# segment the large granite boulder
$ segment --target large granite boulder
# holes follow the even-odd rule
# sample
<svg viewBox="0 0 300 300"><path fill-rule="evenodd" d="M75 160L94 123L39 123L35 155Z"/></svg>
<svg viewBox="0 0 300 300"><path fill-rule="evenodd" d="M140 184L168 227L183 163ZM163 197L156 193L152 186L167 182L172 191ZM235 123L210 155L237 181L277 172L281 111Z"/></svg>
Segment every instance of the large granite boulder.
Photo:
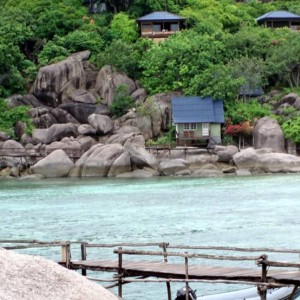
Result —
<svg viewBox="0 0 300 300"><path fill-rule="evenodd" d="M151 113L152 122L153 136L155 137L159 136L162 132L166 131L171 123L171 111L172 109L171 104L171 100L173 96L177 96L181 94L173 92L172 92L168 93L160 93L152 96L149 100L153 102L154 110L152 114Z"/></svg>
<svg viewBox="0 0 300 300"><path fill-rule="evenodd" d="M96 114L107 115L109 114L108 107L104 105L100 104L80 103L67 103L60 105L60 108L66 111L73 116L76 120L82 124L87 124L88 122L88 117L92 114Z"/></svg>
<svg viewBox="0 0 300 300"><path fill-rule="evenodd" d="M226 147L223 147L225 148L219 150L215 149L214 150L217 154L217 161L220 162L225 162L227 163L232 160L234 154L238 152L238 148L236 146L230 145Z"/></svg>
<svg viewBox="0 0 300 300"><path fill-rule="evenodd" d="M75 167L70 174L70 176L75 177L105 177L109 174L111 176L119 174L125 172L131 171L130 162L126 155L122 155L125 153L124 147L119 144L113 144L107 145L101 144L97 144L83 154L81 158L76 162ZM110 170L113 165L113 169L110 173ZM125 162L129 164L126 167Z"/></svg>
<svg viewBox="0 0 300 300"><path fill-rule="evenodd" d="M217 177L222 176L225 174L214 165L212 164L206 164L201 168L197 170L195 170L192 174L193 177Z"/></svg>
<svg viewBox="0 0 300 300"><path fill-rule="evenodd" d="M0 131L0 142L9 140L10 138L10 136L6 133L2 131Z"/></svg>
<svg viewBox="0 0 300 300"><path fill-rule="evenodd" d="M8 140L0 144L0 148L2 154L0 158L0 164L2 168L7 167L11 168L17 166L26 164L26 160L22 158L21 154L22 156L26 151L24 147L19 143L13 140ZM6 154L8 155L6 157L5 153Z"/></svg>
<svg viewBox="0 0 300 300"><path fill-rule="evenodd" d="M70 96L72 101L75 102L85 103L94 104L96 103L96 99L94 95L86 90L78 89L79 90L75 90Z"/></svg>
<svg viewBox="0 0 300 300"><path fill-rule="evenodd" d="M131 94L131 98L137 103L141 104L142 103L146 100L147 96L147 91L143 88L139 88Z"/></svg>
<svg viewBox="0 0 300 300"><path fill-rule="evenodd" d="M181 159L174 159L172 160L168 160L160 162L159 168L162 174L166 176L174 175L175 174L188 169L189 165L190 165L189 162Z"/></svg>
<svg viewBox="0 0 300 300"><path fill-rule="evenodd" d="M269 117L263 117L257 121L254 127L254 147L257 149L264 148L268 148L275 152L281 153L285 153L284 140L284 136L282 131L277 121L276 120Z"/></svg>
<svg viewBox="0 0 300 300"><path fill-rule="evenodd" d="M33 107L37 107L42 106L42 104L34 95L30 94L25 94L27 95L14 95L6 99L8 106L11 108L18 106L22 106L24 105Z"/></svg>
<svg viewBox="0 0 300 300"><path fill-rule="evenodd" d="M54 151L46 157L41 160L31 167L31 171L33 174L37 174L41 175L46 178L66 177L74 166L74 164L71 160L63 150L59 149Z"/></svg>
<svg viewBox="0 0 300 300"><path fill-rule="evenodd" d="M255 149L251 148L247 148L233 155L233 160L238 169L243 169L252 170L257 168L258 166L258 155Z"/></svg>
<svg viewBox="0 0 300 300"><path fill-rule="evenodd" d="M128 126L126 125L116 130L115 134L114 134L107 139L106 143L109 144L115 143L119 143L122 145L124 145L127 140L127 139L131 139L139 135L143 137L140 130L137 128L132 126ZM146 141L142 141L141 144L144 145Z"/></svg>
<svg viewBox="0 0 300 300"><path fill-rule="evenodd" d="M97 134L101 135L105 135L112 131L114 126L114 124L112 120L107 116L98 114L93 114L88 117L88 121L91 126L95 129Z"/></svg>
<svg viewBox="0 0 300 300"><path fill-rule="evenodd" d="M288 154L282 153L270 153L268 154L264 154L259 157L259 165L261 169L265 172L278 173L287 173L300 172L300 158L296 156Z"/></svg>
<svg viewBox="0 0 300 300"><path fill-rule="evenodd" d="M45 151L46 153L50 153L54 151L55 150L60 149L64 150L67 153L69 153L76 157L80 156L82 153L81 143L73 138L66 138L68 137L64 138L60 141L54 142L48 145L45 145Z"/></svg>
<svg viewBox="0 0 300 300"><path fill-rule="evenodd" d="M96 67L87 61L83 61L83 65L86 76L86 88L89 89L93 89L95 86L98 73L98 71Z"/></svg>
<svg viewBox="0 0 300 300"><path fill-rule="evenodd" d="M58 108L51 109L51 113L55 118L58 121L56 122L62 124L67 123L71 123L78 124L79 122L69 113L67 111L57 107Z"/></svg>
<svg viewBox="0 0 300 300"><path fill-rule="evenodd" d="M97 77L96 84L96 91L100 96L103 101L102 103L109 106L113 103L114 98L116 94L116 90L119 86L123 85L127 87L129 95L133 93L137 88L135 82L131 79L125 74L115 72L111 66L104 66L99 72Z"/></svg>
<svg viewBox="0 0 300 300"><path fill-rule="evenodd" d="M37 97L42 103L52 107L56 107L62 103L67 102L71 100L71 96L74 91L78 89L86 89L86 74L83 67L83 61L88 59L90 52L88 51L84 51L82 52L73 54L73 55L62 61L54 64L43 67L39 70L37 77L33 85L32 90L33 95Z"/></svg>
<svg viewBox="0 0 300 300"><path fill-rule="evenodd" d="M39 107L30 109L28 113L35 127L40 129L43 128L48 128L55 124L59 124L70 123L78 124L79 122L70 114L66 111L62 109L58 108L51 108L47 107L43 106L45 107Z"/></svg>
<svg viewBox="0 0 300 300"><path fill-rule="evenodd" d="M78 125L76 125L72 123L69 123L65 124L55 124L50 127L51 128L43 129L37 129L33 130L32 136L35 143L49 144L53 142L58 141L65 137L69 137L71 136L75 137L78 136Z"/></svg>
<svg viewBox="0 0 300 300"><path fill-rule="evenodd" d="M146 140L150 139L153 137L152 124L151 116L149 115L141 115L137 113L135 109L131 109L126 114L119 118L115 120L115 129L118 130L123 127L133 127L138 128L143 135Z"/></svg>
<svg viewBox="0 0 300 300"><path fill-rule="evenodd" d="M131 158L131 162L134 168L136 168L141 169L145 167L149 167L155 170L158 170L158 162L154 155L149 152L145 149L144 145L141 145L141 139L138 135L137 137L130 138L125 142L124 147L126 151L130 153Z"/></svg>
<svg viewBox="0 0 300 300"><path fill-rule="evenodd" d="M123 173L116 176L116 177L121 178L148 178L159 175L150 171L145 168L143 169L137 169L131 172Z"/></svg>
<svg viewBox="0 0 300 300"><path fill-rule="evenodd" d="M130 155L128 152L124 152L115 160L110 168L108 173L107 176L110 177L114 177L120 174L126 173L131 171L131 164Z"/></svg>
<svg viewBox="0 0 300 300"><path fill-rule="evenodd" d="M238 169L260 172L282 173L289 172L300 172L300 158L296 156L288 154L282 153L273 153L268 149L258 149L248 148L237 153L232 157Z"/></svg>
<svg viewBox="0 0 300 300"><path fill-rule="evenodd" d="M95 135L96 133L96 131L91 125L87 124L83 124L79 126L78 129L79 134L84 135Z"/></svg>
<svg viewBox="0 0 300 300"><path fill-rule="evenodd" d="M0 260L1 264L0 275L1 288L0 289L0 299L5 300L61 300L61 299L68 300L117 300L118 298L101 286L92 282L83 276L71 270L66 269L57 263L35 255L30 255L20 254L0 248Z"/></svg>

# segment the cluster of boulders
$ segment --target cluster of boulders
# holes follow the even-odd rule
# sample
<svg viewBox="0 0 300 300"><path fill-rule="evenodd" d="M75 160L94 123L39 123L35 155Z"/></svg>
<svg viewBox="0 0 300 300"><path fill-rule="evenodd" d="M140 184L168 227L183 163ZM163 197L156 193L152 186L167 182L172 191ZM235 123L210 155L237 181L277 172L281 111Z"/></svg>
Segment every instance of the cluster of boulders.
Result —
<svg viewBox="0 0 300 300"><path fill-rule="evenodd" d="M30 105L29 115L35 127L31 135L26 134L26 124L18 122L15 129L16 135L20 138L20 143L10 139L5 133L0 133L0 176L5 177L60 177L64 176L75 177L107 176L126 177L175 176L192 176L203 177L230 174L244 175L250 172L300 172L299 160L296 156L285 154L284 136L276 120L266 117L257 121L253 129L254 149L239 150L236 146L217 146L210 152L192 148L155 151L146 150L145 141L159 136L166 131L171 120L171 97L179 93L167 93L157 94L149 98L144 88L126 75L115 71L109 65L98 71L88 62L89 50L72 55L64 61L40 68L30 94L24 96L16 95L7 100L10 106ZM140 110L133 108L117 119L111 117L109 113L110 106L114 103L117 90L122 85L128 88L128 93L137 106L144 108ZM297 106L300 98L291 94L279 100L278 110L289 105ZM19 154L12 157L12 149ZM46 157L37 161L41 154Z"/></svg>

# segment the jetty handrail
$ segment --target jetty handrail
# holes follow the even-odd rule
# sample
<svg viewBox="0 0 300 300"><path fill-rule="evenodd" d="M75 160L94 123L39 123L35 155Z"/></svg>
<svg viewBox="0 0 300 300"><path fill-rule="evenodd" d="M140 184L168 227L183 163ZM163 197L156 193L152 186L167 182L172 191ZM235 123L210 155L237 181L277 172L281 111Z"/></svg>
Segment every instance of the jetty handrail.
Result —
<svg viewBox="0 0 300 300"><path fill-rule="evenodd" d="M264 248L251 248L237 247L217 246L201 246L203 245L195 246L177 245L173 245L168 243L167 248L174 249L180 249L207 250L216 250L223 251L244 252L264 252L285 253L291 253L298 254L300 253L300 249L284 249Z"/></svg>
<svg viewBox="0 0 300 300"><path fill-rule="evenodd" d="M252 261L257 261L262 258L263 255L257 256L234 256L220 255L216 255L197 253L188 253L176 252L154 251L142 251L130 249L115 249L114 252L116 254L138 255L155 256L167 256L190 258L200 258L216 260L224 260L245 261L247 260Z"/></svg>
<svg viewBox="0 0 300 300"><path fill-rule="evenodd" d="M5 248L3 249L10 250L27 249L32 248L55 247L62 246L66 244L69 244L74 243L76 242L64 241L55 241L51 242L47 241L29 240L0 240L0 244L13 244L11 245L2 247Z"/></svg>
<svg viewBox="0 0 300 300"><path fill-rule="evenodd" d="M0 156L9 157L16 157L14 156L21 157L44 157L50 154L54 151L60 149L62 149L68 156L73 157L79 157L84 153L84 149L74 148L52 148L44 149L46 148L40 149L16 148L11 147L9 148L1 148L0 146Z"/></svg>
<svg viewBox="0 0 300 300"><path fill-rule="evenodd" d="M163 247L164 244L167 244L162 242L154 243L120 243L102 244L96 244L86 243L84 242L87 248L106 248L125 247L156 247L154 246Z"/></svg>
<svg viewBox="0 0 300 300"><path fill-rule="evenodd" d="M85 243L86 247L89 248L97 247L102 248L129 247L153 247L157 246L161 248L173 249L200 250L211 250L222 251L245 252L260 252L262 253L265 252L300 254L300 249L286 249L264 248L253 248L237 247L219 246L209 245L211 246L195 245L190 246L186 245L174 245L167 242L140 243L135 243L131 242L127 243L91 243L83 241L51 241L29 240L0 240L0 244L41 244L39 245L50 244L48 245L69 242L72 244L80 244Z"/></svg>

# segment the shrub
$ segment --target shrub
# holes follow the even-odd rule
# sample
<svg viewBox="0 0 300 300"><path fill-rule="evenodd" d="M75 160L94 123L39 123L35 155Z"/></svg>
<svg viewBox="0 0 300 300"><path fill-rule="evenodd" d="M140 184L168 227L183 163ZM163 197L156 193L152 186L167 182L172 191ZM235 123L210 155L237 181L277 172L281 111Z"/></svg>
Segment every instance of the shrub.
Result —
<svg viewBox="0 0 300 300"><path fill-rule="evenodd" d="M127 85L121 84L116 90L116 94L113 101L112 105L109 107L109 111L112 116L116 117L120 117L125 114L128 110L134 106L134 103L132 99L129 94Z"/></svg>
<svg viewBox="0 0 300 300"><path fill-rule="evenodd" d="M28 117L28 113L29 107L25 106L20 106L10 109L7 104L3 99L0 99L0 131L3 131L9 135L13 138L17 138L15 136L14 129L13 129L18 121L24 122L26 125L26 132L27 134L31 134L33 129L33 125L30 118Z"/></svg>

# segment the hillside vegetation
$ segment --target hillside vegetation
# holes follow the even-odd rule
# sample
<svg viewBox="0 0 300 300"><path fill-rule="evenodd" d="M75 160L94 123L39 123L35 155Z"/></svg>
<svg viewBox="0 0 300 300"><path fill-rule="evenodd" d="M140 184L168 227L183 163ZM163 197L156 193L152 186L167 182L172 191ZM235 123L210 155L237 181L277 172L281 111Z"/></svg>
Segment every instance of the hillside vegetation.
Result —
<svg viewBox="0 0 300 300"><path fill-rule="evenodd" d="M125 1L107 0L107 11L99 14L89 14L87 5L81 0L0 0L0 97L4 98L16 93L24 93L29 90L38 70L42 66L59 61L78 51L90 50L92 54L89 61L99 68L108 64L113 65L117 71L125 72L132 78L140 81L150 94L169 91L180 91L187 95L213 96L224 100L227 116L233 124L252 120L270 113L268 106L263 106L259 103L236 101L241 85L246 84L251 88L262 86L266 92L275 89L286 92L299 91L300 85L300 33L284 28L275 30L257 26L255 19L264 13L275 10L285 10L300 14L300 5L298 0L273 1L265 4L255 0L243 3L232 0L129 0ZM178 14L186 18L187 29L156 45L149 40L140 38L136 18L156 10L164 10ZM283 128L293 126L297 130L300 118L296 113L291 120L279 120Z"/></svg>

